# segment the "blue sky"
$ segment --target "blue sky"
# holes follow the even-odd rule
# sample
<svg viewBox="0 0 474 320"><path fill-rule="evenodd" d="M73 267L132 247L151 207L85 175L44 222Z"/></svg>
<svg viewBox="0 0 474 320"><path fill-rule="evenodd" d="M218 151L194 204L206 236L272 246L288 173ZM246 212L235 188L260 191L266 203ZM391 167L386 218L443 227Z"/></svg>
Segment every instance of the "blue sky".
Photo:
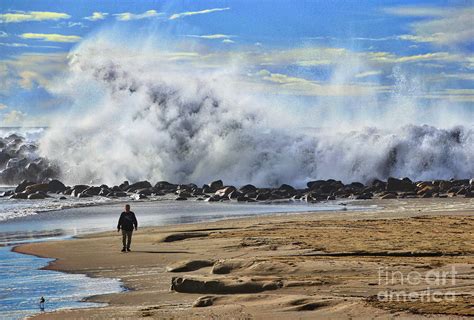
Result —
<svg viewBox="0 0 474 320"><path fill-rule="evenodd" d="M236 55L247 60L245 79L251 86L257 82L263 93L285 95L311 105L327 97L370 95L382 99L400 86L393 74L400 71L410 79L417 79L416 101L421 104L455 104L472 111L474 103L474 1L297 1L293 0L255 1L105 1L34 1L17 0L0 2L0 125L38 125L47 124L49 116L68 109L68 102L54 94L51 87L53 80L68 74L67 53L86 39L103 30L113 29L129 38L145 34L152 39L157 33L156 42L161 41L164 33L171 40L196 43L187 49L196 53L197 65L212 64L217 70ZM352 70L341 75L348 68Z"/></svg>

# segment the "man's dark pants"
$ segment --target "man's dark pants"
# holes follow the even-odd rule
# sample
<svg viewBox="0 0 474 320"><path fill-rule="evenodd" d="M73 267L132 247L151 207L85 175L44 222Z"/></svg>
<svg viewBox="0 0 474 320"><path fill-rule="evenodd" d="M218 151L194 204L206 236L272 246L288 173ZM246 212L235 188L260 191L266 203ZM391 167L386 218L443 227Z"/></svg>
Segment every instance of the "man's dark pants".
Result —
<svg viewBox="0 0 474 320"><path fill-rule="evenodd" d="M122 228L122 237L123 247L126 248L130 249L131 242L133 230L131 231L123 230Z"/></svg>

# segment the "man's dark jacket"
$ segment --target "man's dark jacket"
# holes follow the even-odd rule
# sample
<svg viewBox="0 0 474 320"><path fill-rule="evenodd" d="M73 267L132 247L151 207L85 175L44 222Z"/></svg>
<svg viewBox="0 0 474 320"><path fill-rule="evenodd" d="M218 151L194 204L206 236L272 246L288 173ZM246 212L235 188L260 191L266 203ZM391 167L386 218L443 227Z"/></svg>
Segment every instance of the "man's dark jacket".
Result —
<svg viewBox="0 0 474 320"><path fill-rule="evenodd" d="M118 223L117 228L120 229L127 231L132 231L138 227L138 223L136 218L134 212L130 211L131 212L122 212L119 219Z"/></svg>

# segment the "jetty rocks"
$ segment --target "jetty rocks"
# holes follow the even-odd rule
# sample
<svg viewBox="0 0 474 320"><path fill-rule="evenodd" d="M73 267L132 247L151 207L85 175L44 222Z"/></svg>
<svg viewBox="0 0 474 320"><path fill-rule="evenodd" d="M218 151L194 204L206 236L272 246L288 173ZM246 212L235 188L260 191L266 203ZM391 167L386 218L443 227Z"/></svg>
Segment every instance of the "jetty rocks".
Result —
<svg viewBox="0 0 474 320"><path fill-rule="evenodd" d="M37 155L38 146L37 145L21 136L14 134L12 134L6 137L0 137L0 184L5 185L11 185L16 184L20 181L25 180L37 180L42 181L46 179L53 179L59 177L60 171L58 167L46 159Z"/></svg>
<svg viewBox="0 0 474 320"><path fill-rule="evenodd" d="M215 202L231 201L240 202L304 201L311 203L330 200L345 199L363 200L368 199L429 198L463 197L468 198L474 197L474 179L461 179L422 181L412 181L408 178L399 179L391 177L384 181L376 179L367 184L356 182L346 184L334 179L309 181L305 188L296 188L287 184L283 184L276 188L260 187L249 184L239 187L224 184L223 180L217 180L201 186L192 183L188 184L175 184L165 181L160 181L154 184L147 181L140 181L132 183L125 181L119 185L111 186L103 184L99 186L83 185L67 186L59 180L49 178L40 182L28 180L21 181L15 189L0 193L0 196L16 199L43 199L54 194L63 196L59 197L64 200L64 196L79 198L104 197L111 198L129 198L133 200L145 200L151 198L165 197L179 201L189 200Z"/></svg>

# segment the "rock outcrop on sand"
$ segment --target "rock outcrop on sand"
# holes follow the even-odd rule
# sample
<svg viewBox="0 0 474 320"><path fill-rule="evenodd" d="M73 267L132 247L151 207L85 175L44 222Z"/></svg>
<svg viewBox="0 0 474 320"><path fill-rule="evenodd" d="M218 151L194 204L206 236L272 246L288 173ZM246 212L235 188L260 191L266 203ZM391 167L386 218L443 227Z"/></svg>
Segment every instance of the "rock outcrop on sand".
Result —
<svg viewBox="0 0 474 320"><path fill-rule="evenodd" d="M387 181L375 180L367 184L356 182L346 184L334 179L309 181L303 190L284 183L278 188L258 187L248 184L239 188L231 185L225 185L220 179L200 187L195 184L175 184L164 181L160 181L154 184L148 181L142 181L131 183L126 181L119 185L111 186L103 184L99 186L81 185L68 186L56 179L30 180L26 179L20 182L17 187L0 195L18 199L38 199L42 196L28 196L41 192L45 197L49 194L59 194L81 198L98 196L110 198L117 198L128 197L133 200L144 200L150 197L172 196L176 201L189 200L202 200L210 202L226 201L247 202L296 201L315 202L342 199L362 200L367 199L429 198L464 197L469 198L474 197L474 184L473 179L462 179L419 181L412 181L408 178L401 179L390 177Z"/></svg>
<svg viewBox="0 0 474 320"><path fill-rule="evenodd" d="M276 280L270 281L256 281L252 279L241 278L229 279L209 279L202 277L190 277L187 276L183 277L172 277L171 289L177 292L190 293L217 294L227 294L250 293L256 293L271 290L275 290L282 287L284 285L280 281Z"/></svg>

